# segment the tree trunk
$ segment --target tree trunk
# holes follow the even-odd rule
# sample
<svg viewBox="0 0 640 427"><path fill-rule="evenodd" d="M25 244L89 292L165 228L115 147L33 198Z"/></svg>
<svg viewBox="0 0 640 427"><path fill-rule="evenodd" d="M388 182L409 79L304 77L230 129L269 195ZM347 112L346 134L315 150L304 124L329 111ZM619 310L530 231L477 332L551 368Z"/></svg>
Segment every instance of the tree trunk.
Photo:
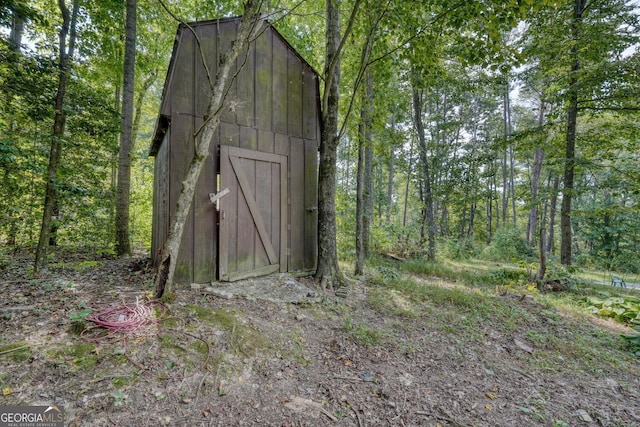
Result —
<svg viewBox="0 0 640 427"><path fill-rule="evenodd" d="M487 210L487 239L486 244L490 244L492 240L493 222L493 182L495 178L495 174L493 177L489 177L488 182L488 187Z"/></svg>
<svg viewBox="0 0 640 427"><path fill-rule="evenodd" d="M414 120L419 142L419 154L422 165L422 180L424 188L423 222L426 229L427 246L426 257L428 261L435 261L436 256L435 237L435 230L433 208L433 198L431 190L431 178L425 133L422 114L422 91L414 87L413 90L413 100Z"/></svg>
<svg viewBox="0 0 640 427"><path fill-rule="evenodd" d="M529 212L526 240L528 246L534 243L537 226L537 218L539 202L538 201L538 194L540 183L540 179L543 162L545 154L543 150L539 146L534 149L533 168L531 182L531 198L532 206ZM539 110L538 119L538 127L541 131L544 123L545 104L541 99Z"/></svg>
<svg viewBox="0 0 640 427"><path fill-rule="evenodd" d="M510 173L510 181L509 185L511 197L512 219L513 226L516 227L517 225L516 201L515 192L515 157L514 152L513 145L509 145L509 151Z"/></svg>
<svg viewBox="0 0 640 427"><path fill-rule="evenodd" d="M413 152L414 138L412 137L409 150L409 161L407 173L407 177L405 185L405 197L403 215L403 227L406 227L407 223L408 200L409 196L409 186L411 178L413 165Z"/></svg>
<svg viewBox="0 0 640 427"><path fill-rule="evenodd" d="M24 18L19 10L13 10L12 15L12 22L10 34L9 39L9 47L17 52L21 52L22 38L24 31Z"/></svg>
<svg viewBox="0 0 640 427"><path fill-rule="evenodd" d="M132 128L131 143L132 149L135 149L135 145L140 122L142 115L142 109L147 92L157 79L157 68L143 83L141 91L138 94L135 104L135 113Z"/></svg>
<svg viewBox="0 0 640 427"><path fill-rule="evenodd" d="M58 204L57 190L58 180L58 169L61 157L62 141L64 136L66 117L64 110L65 98L69 73L69 65L73 58L75 43L77 18L79 5L78 0L74 0L71 14L64 0L58 0L58 5L64 21L58 36L59 44L58 86L55 101L55 113L47 174L42 223L34 263L34 273L38 273L46 266L48 248L51 234L54 209ZM67 48L67 38L69 34L69 42Z"/></svg>
<svg viewBox="0 0 640 427"><path fill-rule="evenodd" d="M536 274L535 280L538 284L539 289L541 286L539 285L543 282L546 272L546 260L547 262L546 254L546 250L545 237L546 231L544 227L544 218L541 223L539 238L539 259L538 268Z"/></svg>
<svg viewBox="0 0 640 427"><path fill-rule="evenodd" d="M391 210L393 202L393 187L395 170L395 148L394 144L395 140L395 113L392 117L392 137L390 146L389 151L390 155L388 167L389 168L388 172L386 201L386 205L385 220L386 224L391 224Z"/></svg>
<svg viewBox="0 0 640 427"><path fill-rule="evenodd" d="M157 277L155 281L154 298L161 298L165 293L171 295L176 264L185 224L193 199L196 184L209 153L209 147L219 123L225 96L228 88L235 77L230 73L235 70L236 58L243 52L247 53L249 44L261 31L262 23L260 16L261 0L248 0L245 4L244 14L237 32L237 38L228 51L223 54L220 59L215 80L209 80L209 103L204 123L194 136L195 153L182 184L182 188L177 201L175 212L171 218L170 228L160 260ZM200 52L203 59L205 54Z"/></svg>
<svg viewBox="0 0 640 427"><path fill-rule="evenodd" d="M116 215L115 222L116 252L118 256L129 255L131 251L129 232L129 209L131 174L131 161L134 93L136 49L136 0L126 0L125 50L123 72L123 94L121 118L120 141L118 163L118 173L116 195Z"/></svg>
<svg viewBox="0 0 640 427"><path fill-rule="evenodd" d="M354 20L362 0L355 0L348 26L341 40L340 35L340 14L337 2L333 0L326 0L326 52L324 74L324 90L322 104L322 131L319 152L318 192L318 259L315 279L321 284L322 288L332 287L341 280L337 254L336 239L337 230L335 212L335 190L337 149L339 142L338 125L339 92L341 51L351 31Z"/></svg>
<svg viewBox="0 0 640 427"><path fill-rule="evenodd" d="M547 243L547 252L553 254L555 253L554 232L555 220L557 208L557 202L560 177L556 175L554 179L552 194L550 202L549 223L549 227Z"/></svg>
<svg viewBox="0 0 640 427"><path fill-rule="evenodd" d="M566 265L571 265L572 259L572 237L571 214L571 205L574 189L576 132L578 109L578 87L579 83L577 74L580 69L579 52L577 44L580 37L579 27L586 4L586 0L574 0L574 8L571 29L572 44L570 50L572 61L567 96L568 108L567 112L566 143L563 194L561 209L561 264Z"/></svg>
<svg viewBox="0 0 640 427"><path fill-rule="evenodd" d="M508 204L508 196L509 192L508 187L508 179L507 156L507 149L503 150L502 165L502 211L502 225L505 227L506 223Z"/></svg>
<svg viewBox="0 0 640 427"><path fill-rule="evenodd" d="M358 152L356 192L356 221L355 244L356 261L354 275L362 275L364 267L364 244L363 239L364 205L364 166L365 162L364 119L364 108L361 114L361 121L358 127Z"/></svg>
<svg viewBox="0 0 640 427"><path fill-rule="evenodd" d="M373 91L373 74L370 68L366 73L365 82L365 98L364 111L365 111L364 122L365 156L364 183L364 196L363 200L364 204L363 229L363 250L365 259L370 258L370 231L373 223L374 191L373 162L372 120L374 96Z"/></svg>

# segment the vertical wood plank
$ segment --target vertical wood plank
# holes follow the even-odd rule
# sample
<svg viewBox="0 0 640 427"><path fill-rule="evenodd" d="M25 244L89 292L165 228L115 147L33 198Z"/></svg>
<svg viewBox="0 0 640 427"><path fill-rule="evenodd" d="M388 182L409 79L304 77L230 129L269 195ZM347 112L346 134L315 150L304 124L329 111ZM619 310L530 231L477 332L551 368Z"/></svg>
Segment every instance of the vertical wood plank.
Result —
<svg viewBox="0 0 640 427"><path fill-rule="evenodd" d="M217 27L214 25L198 25L194 27L200 39L200 47L196 44L194 48L194 57L193 57L196 73L194 82L195 86L195 95L196 99L195 106L195 115L200 118L204 118L207 113L211 91L211 87L207 77L206 71L202 61L201 50L212 78L215 79L217 71L217 42Z"/></svg>
<svg viewBox="0 0 640 427"><path fill-rule="evenodd" d="M287 48L279 39L274 37L273 42L273 58L272 62L273 74L273 95L272 110L273 118L273 130L278 133L287 134L287 89L288 85L287 76Z"/></svg>
<svg viewBox="0 0 640 427"><path fill-rule="evenodd" d="M317 235L318 213L318 147L316 139L312 140L305 140L304 181L305 185L304 240L304 270L316 270L318 251Z"/></svg>
<svg viewBox="0 0 640 427"><path fill-rule="evenodd" d="M253 217L251 214L246 196L241 189L238 190L237 229L237 269L234 271L245 271L255 269L255 246L256 234ZM255 194L255 161L248 159L240 159L232 156L231 161L235 171L237 179L239 173L243 173L247 180L247 184L252 193Z"/></svg>
<svg viewBox="0 0 640 427"><path fill-rule="evenodd" d="M221 122L219 126L221 135L220 138L220 144L223 145L237 147L240 145L240 130L238 126L234 124L223 122Z"/></svg>
<svg viewBox="0 0 640 427"><path fill-rule="evenodd" d="M299 58L292 51L287 51L287 62L288 66L287 75L288 82L287 91L287 128L290 136L298 137L302 137L303 98L302 83L302 64Z"/></svg>
<svg viewBox="0 0 640 427"><path fill-rule="evenodd" d="M288 156L290 151L289 137L286 135L275 133L275 148L274 152L279 155Z"/></svg>
<svg viewBox="0 0 640 427"><path fill-rule="evenodd" d="M266 152L270 153L274 153L274 133L266 130L258 129L258 151Z"/></svg>
<svg viewBox="0 0 640 427"><path fill-rule="evenodd" d="M288 191L289 187L287 178L288 170L288 157L281 157L278 170L280 175L277 184L280 192L278 215L280 221L279 228L280 238L279 236L280 259L280 272L285 272L289 271L288 261L289 257L288 252L289 245L288 238L289 233L288 228L289 219L287 205ZM274 194L278 189L274 188Z"/></svg>
<svg viewBox="0 0 640 427"><path fill-rule="evenodd" d="M257 133L257 129L244 126L240 126L239 129L240 133L240 137L239 146L246 149L255 150L258 148Z"/></svg>
<svg viewBox="0 0 640 427"><path fill-rule="evenodd" d="M171 129L169 128L157 153L154 164L154 180L152 236L152 261L155 268L159 262L159 256L162 251L168 235L169 210L168 206L169 194L169 183L168 179L169 163L169 155L170 137Z"/></svg>
<svg viewBox="0 0 640 427"><path fill-rule="evenodd" d="M194 96L194 86L193 82L195 78L194 61L195 42L192 34L184 28L180 36L179 48L175 60L171 88L172 128L169 151L170 174L169 179L169 223L175 214L177 201L181 190L181 183L185 176L193 154L193 143L192 136L193 132ZM188 283L192 282L193 257L193 206L187 216L179 254L177 258L174 279L177 283Z"/></svg>
<svg viewBox="0 0 640 427"><path fill-rule="evenodd" d="M290 199L290 249L289 266L290 270L297 271L303 270L304 266L304 214L305 210L304 187L305 183L304 176L304 143L302 139L296 138L291 138L290 157L290 170L291 174L289 195Z"/></svg>
<svg viewBox="0 0 640 427"><path fill-rule="evenodd" d="M303 137L306 139L316 140L319 136L318 123L319 125L319 113L318 109L319 101L319 94L317 77L309 67L305 65L303 69L303 88L302 92L303 128Z"/></svg>
<svg viewBox="0 0 640 427"><path fill-rule="evenodd" d="M169 203L170 209L170 218L173 218L177 207L177 202L182 188L181 184L185 177L191 160L193 156L193 122L189 116L185 117L181 115L181 119L172 122L170 157L171 170ZM193 205L192 205L185 224L178 258L176 262L175 279L177 283L192 283L193 251Z"/></svg>
<svg viewBox="0 0 640 427"><path fill-rule="evenodd" d="M237 116L237 124L247 126L255 126L255 107L254 102L255 96L255 69L256 65L255 60L256 43L252 42L247 51L240 54L237 61L239 67L242 67L237 77L236 88L237 86L237 98L234 105L230 105L230 108L235 108Z"/></svg>
<svg viewBox="0 0 640 427"><path fill-rule="evenodd" d="M194 283L206 283L216 279L216 271L215 267L216 263L215 245L216 235L216 213L215 204L211 203L209 196L210 193L216 193L217 176L215 155L216 151L217 136L214 136L210 146L210 150L197 184L194 202L195 214L194 223L195 227L194 238ZM196 127L202 124L202 119L196 120Z"/></svg>
<svg viewBox="0 0 640 427"><path fill-rule="evenodd" d="M172 119L176 118L176 114L183 115L190 115L194 114L193 107L193 84L194 72L193 68L194 46L194 41L193 36L187 29L183 28L179 35L179 43L174 62L174 67L171 82L169 87L171 106L171 113Z"/></svg>
<svg viewBox="0 0 640 427"><path fill-rule="evenodd" d="M254 195L256 199L256 204L265 227L265 230L275 250L278 248L273 240L272 216L274 215L272 204L274 200L272 192L272 183L273 179L270 162L260 161L255 161L255 190ZM270 264L265 247L258 233L255 234L255 267L262 267Z"/></svg>
<svg viewBox="0 0 640 427"><path fill-rule="evenodd" d="M230 238L235 235L237 197L238 189L231 165L229 159L229 146L220 146L220 177L222 189L229 188L229 193L220 200L220 216L219 239L219 259L218 264L220 280L225 280L230 271L235 271L236 266L235 261L235 239Z"/></svg>
<svg viewBox="0 0 640 427"><path fill-rule="evenodd" d="M255 93L256 126L260 129L267 130L272 130L272 87L273 83L272 76L272 47L273 31L267 30L262 33L256 41L256 52L255 75L256 82Z"/></svg>

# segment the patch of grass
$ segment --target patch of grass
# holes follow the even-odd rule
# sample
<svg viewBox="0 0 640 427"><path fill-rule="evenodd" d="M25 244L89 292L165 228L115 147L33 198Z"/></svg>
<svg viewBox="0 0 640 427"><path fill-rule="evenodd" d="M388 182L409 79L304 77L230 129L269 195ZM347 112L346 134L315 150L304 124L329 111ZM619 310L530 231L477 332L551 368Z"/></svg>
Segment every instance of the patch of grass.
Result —
<svg viewBox="0 0 640 427"><path fill-rule="evenodd" d="M299 327L295 327L289 332L288 336L292 345L288 348L289 356L291 357L302 366L308 366L311 362L305 356L304 346L306 341L303 336L304 330Z"/></svg>
<svg viewBox="0 0 640 427"><path fill-rule="evenodd" d="M367 302L372 308L381 313L389 313L408 318L416 318L420 316L422 311L420 305L405 296L405 295L394 289L387 289L379 287L371 289L367 295Z"/></svg>
<svg viewBox="0 0 640 427"><path fill-rule="evenodd" d="M376 345L381 344L386 334L382 330L370 328L362 323L355 323L351 317L346 317L344 327L349 334L350 338L356 342L366 347L370 347Z"/></svg>
<svg viewBox="0 0 640 427"><path fill-rule="evenodd" d="M401 270L407 273L426 276L449 277L457 277L457 275L443 263L433 262L429 262L418 260L409 260L401 264Z"/></svg>
<svg viewBox="0 0 640 427"><path fill-rule="evenodd" d="M31 346L29 342L23 341L13 343L0 346L0 357L8 358L17 363L27 360L31 355Z"/></svg>
<svg viewBox="0 0 640 427"><path fill-rule="evenodd" d="M247 356L252 356L258 352L272 348L272 344L261 334L240 320L240 311L225 308L214 310L204 307L191 304L188 308L190 314L213 327L218 328L225 332L225 336L231 349L235 353L241 353Z"/></svg>
<svg viewBox="0 0 640 427"><path fill-rule="evenodd" d="M76 370L88 369L94 366L97 362L99 357L96 351L96 344L85 342L81 342L69 344L52 349L47 352L47 356L53 359L56 363L69 366L69 361Z"/></svg>
<svg viewBox="0 0 640 427"><path fill-rule="evenodd" d="M134 384L138 379L138 377L134 376L116 376L111 379L111 383L113 384L116 389L118 389Z"/></svg>

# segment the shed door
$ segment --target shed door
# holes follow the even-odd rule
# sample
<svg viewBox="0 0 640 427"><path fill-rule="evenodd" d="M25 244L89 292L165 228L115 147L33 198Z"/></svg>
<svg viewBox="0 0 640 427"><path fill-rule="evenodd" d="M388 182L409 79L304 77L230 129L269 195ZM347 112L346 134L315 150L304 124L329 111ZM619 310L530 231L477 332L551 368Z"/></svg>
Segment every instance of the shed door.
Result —
<svg viewBox="0 0 640 427"><path fill-rule="evenodd" d="M220 190L228 189L229 193L220 199L219 268L219 279L223 281L231 281L278 272L287 272L287 157L274 154L221 145L220 160Z"/></svg>

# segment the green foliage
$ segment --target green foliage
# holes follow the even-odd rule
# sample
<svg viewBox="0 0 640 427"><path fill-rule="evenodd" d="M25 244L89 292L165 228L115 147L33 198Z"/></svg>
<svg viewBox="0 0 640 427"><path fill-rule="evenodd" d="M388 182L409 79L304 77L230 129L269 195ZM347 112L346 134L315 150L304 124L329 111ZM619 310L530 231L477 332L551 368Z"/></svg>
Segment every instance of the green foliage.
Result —
<svg viewBox="0 0 640 427"><path fill-rule="evenodd" d="M502 260L509 261L517 261L531 259L534 255L533 251L527 245L522 233L517 228L511 227L502 227L496 231L489 246L485 248L482 254L483 258L494 261L498 261Z"/></svg>
<svg viewBox="0 0 640 427"><path fill-rule="evenodd" d="M598 297L594 296L585 297L581 300L587 307L589 311L600 316L612 318L622 323L633 325L640 325L640 298L628 295L622 296L612 296L607 292L601 291Z"/></svg>
<svg viewBox="0 0 640 427"><path fill-rule="evenodd" d="M622 338L626 340L632 352L635 356L640 357L640 326L637 326L633 329L639 333L631 334L622 334Z"/></svg>
<svg viewBox="0 0 640 427"><path fill-rule="evenodd" d="M81 310L81 311L77 312L73 312L69 314L69 317L72 321L81 322L92 312L92 308L86 307Z"/></svg>
<svg viewBox="0 0 640 427"><path fill-rule="evenodd" d="M640 298L629 295L613 296L608 292L604 291L600 291L598 296L588 296L581 299L582 303L587 306L587 310L597 315L614 319L622 323L634 326L634 330L639 333L623 334L622 337L628 344L630 351L636 356L640 358Z"/></svg>
<svg viewBox="0 0 640 427"><path fill-rule="evenodd" d="M133 401L127 394L120 390L116 389L113 393L112 396L114 400L114 406L118 407L127 405L133 402Z"/></svg>
<svg viewBox="0 0 640 427"><path fill-rule="evenodd" d="M351 317L346 317L344 327L354 341L366 347L377 345L382 343L384 336L384 332L380 330L371 328L361 323L355 323Z"/></svg>
<svg viewBox="0 0 640 427"><path fill-rule="evenodd" d="M444 243L442 247L441 254L448 259L457 260L463 260L472 258L478 254L478 250L473 241L466 238L459 239L449 238Z"/></svg>

